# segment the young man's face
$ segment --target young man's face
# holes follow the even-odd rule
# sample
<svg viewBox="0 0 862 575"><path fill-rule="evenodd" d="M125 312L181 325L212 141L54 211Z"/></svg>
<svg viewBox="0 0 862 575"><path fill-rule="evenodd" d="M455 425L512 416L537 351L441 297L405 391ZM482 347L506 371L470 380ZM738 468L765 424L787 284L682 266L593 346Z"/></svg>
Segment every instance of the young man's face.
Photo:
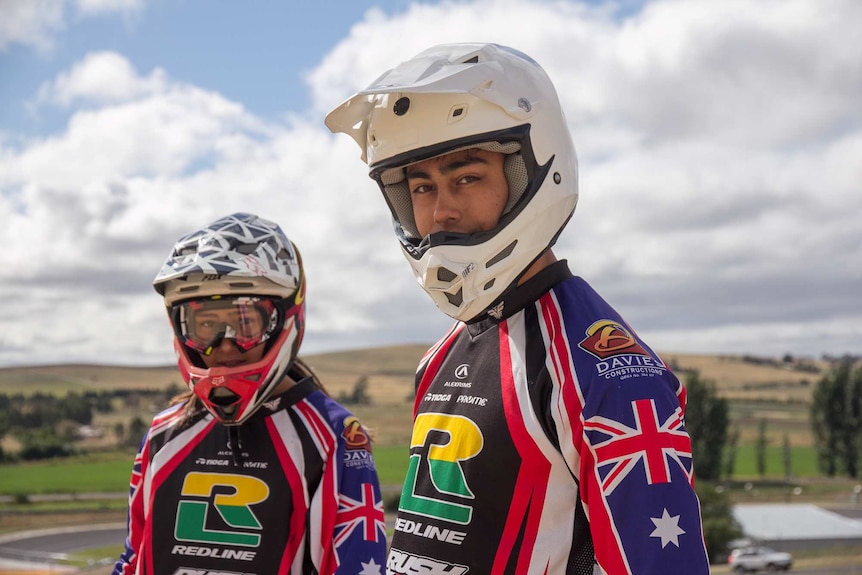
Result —
<svg viewBox="0 0 862 575"><path fill-rule="evenodd" d="M440 231L463 233L472 233L490 230L498 223L508 200L508 184L503 168L505 156L501 153L487 151L474 148L455 152L413 164L406 168L406 177L412 200L414 218L421 237Z"/></svg>

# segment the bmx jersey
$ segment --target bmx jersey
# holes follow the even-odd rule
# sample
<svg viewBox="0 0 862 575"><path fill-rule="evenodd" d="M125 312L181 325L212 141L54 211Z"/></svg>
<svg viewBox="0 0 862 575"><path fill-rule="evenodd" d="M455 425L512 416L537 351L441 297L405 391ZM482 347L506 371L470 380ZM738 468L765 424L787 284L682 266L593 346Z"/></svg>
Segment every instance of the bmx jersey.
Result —
<svg viewBox="0 0 862 575"><path fill-rule="evenodd" d="M517 575L668 574L705 575L709 573L698 500L693 489L691 442L684 425L685 389L672 372L605 301L580 278L572 276L563 260L546 268L489 309L487 317L468 323L459 322L423 357L418 368L410 456L386 568L387 575Z"/></svg>
<svg viewBox="0 0 862 575"><path fill-rule="evenodd" d="M198 575L350 574L382 572L386 549L384 512L375 465L368 437L356 417L317 388L309 377L267 402L243 425L232 428L222 425L204 410L190 417L183 415L183 404L169 408L155 417L135 460L131 479L128 531L124 553L114 567L113 574Z"/></svg>

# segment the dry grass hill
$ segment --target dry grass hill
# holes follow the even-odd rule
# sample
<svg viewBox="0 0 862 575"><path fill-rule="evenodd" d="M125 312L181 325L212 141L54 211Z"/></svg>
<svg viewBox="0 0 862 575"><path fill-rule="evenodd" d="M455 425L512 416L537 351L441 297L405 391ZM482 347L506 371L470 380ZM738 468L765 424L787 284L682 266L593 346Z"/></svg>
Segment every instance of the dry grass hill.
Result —
<svg viewBox="0 0 862 575"><path fill-rule="evenodd" d="M821 360L800 360L743 356L699 355L663 353L662 357L683 377L686 372L696 370L705 378L715 381L721 394L733 399L807 401L812 387L828 367L828 362ZM73 390L77 391L115 389L161 389L173 384L182 384L174 365L155 367L84 365L74 364L0 368L0 393L63 393ZM368 377L370 395L376 400L389 401L395 396L411 392L413 376L417 363L429 346L423 345L403 345L326 353L304 356L320 375L333 394L351 388L361 376Z"/></svg>
<svg viewBox="0 0 862 575"><path fill-rule="evenodd" d="M662 355L683 380L687 372L697 370L703 378L715 381L719 393L732 401L735 420L747 432L761 418L769 419L771 428L777 430L783 427L795 433L795 443L807 442L807 408L814 385L828 368L826 361L699 355L667 353ZM304 356L321 377L329 391L335 397L351 393L360 380L364 380L371 405L351 407L366 423L378 431L378 439L383 443L404 444L409 440L414 374L417 363L427 349L427 345L403 345ZM0 369L0 393L10 394L43 392L61 394L71 391L117 389L140 390L164 389L172 385L180 386L182 382L174 366L137 367L79 365L58 365L5 368Z"/></svg>

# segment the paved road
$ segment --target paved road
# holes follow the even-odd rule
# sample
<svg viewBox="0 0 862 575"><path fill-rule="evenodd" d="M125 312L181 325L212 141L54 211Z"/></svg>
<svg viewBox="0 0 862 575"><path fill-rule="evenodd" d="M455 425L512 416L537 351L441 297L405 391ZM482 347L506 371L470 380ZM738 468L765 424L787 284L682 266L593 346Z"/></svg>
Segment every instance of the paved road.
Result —
<svg viewBox="0 0 862 575"><path fill-rule="evenodd" d="M94 525L23 532L0 536L0 574L32 572L59 573L69 570L58 567L57 562L65 558L68 554L88 549L98 548L122 542L125 536L125 523L110 523ZM862 575L862 557L859 561L849 561L852 565L831 567L811 566L811 560L806 560L795 566L790 573L794 575ZM727 566L719 565L712 568L712 573L719 575L731 573ZM110 573L110 567L105 565L105 573Z"/></svg>
<svg viewBox="0 0 862 575"><path fill-rule="evenodd" d="M46 570L52 572L61 572L56 563L67 558L69 554L89 549L103 547L113 544L123 544L126 532L124 523L111 523L13 533L0 537L0 573L29 570Z"/></svg>

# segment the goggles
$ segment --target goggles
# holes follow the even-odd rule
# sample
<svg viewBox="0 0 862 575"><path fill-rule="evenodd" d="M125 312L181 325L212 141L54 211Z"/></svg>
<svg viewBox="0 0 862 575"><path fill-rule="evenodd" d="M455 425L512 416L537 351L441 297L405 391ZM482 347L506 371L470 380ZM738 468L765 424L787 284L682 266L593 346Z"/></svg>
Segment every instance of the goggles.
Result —
<svg viewBox="0 0 862 575"><path fill-rule="evenodd" d="M273 298L244 296L212 296L181 302L172 307L172 318L177 334L185 346L206 356L210 355L223 339L229 339L244 353L268 340L278 325L278 307Z"/></svg>

